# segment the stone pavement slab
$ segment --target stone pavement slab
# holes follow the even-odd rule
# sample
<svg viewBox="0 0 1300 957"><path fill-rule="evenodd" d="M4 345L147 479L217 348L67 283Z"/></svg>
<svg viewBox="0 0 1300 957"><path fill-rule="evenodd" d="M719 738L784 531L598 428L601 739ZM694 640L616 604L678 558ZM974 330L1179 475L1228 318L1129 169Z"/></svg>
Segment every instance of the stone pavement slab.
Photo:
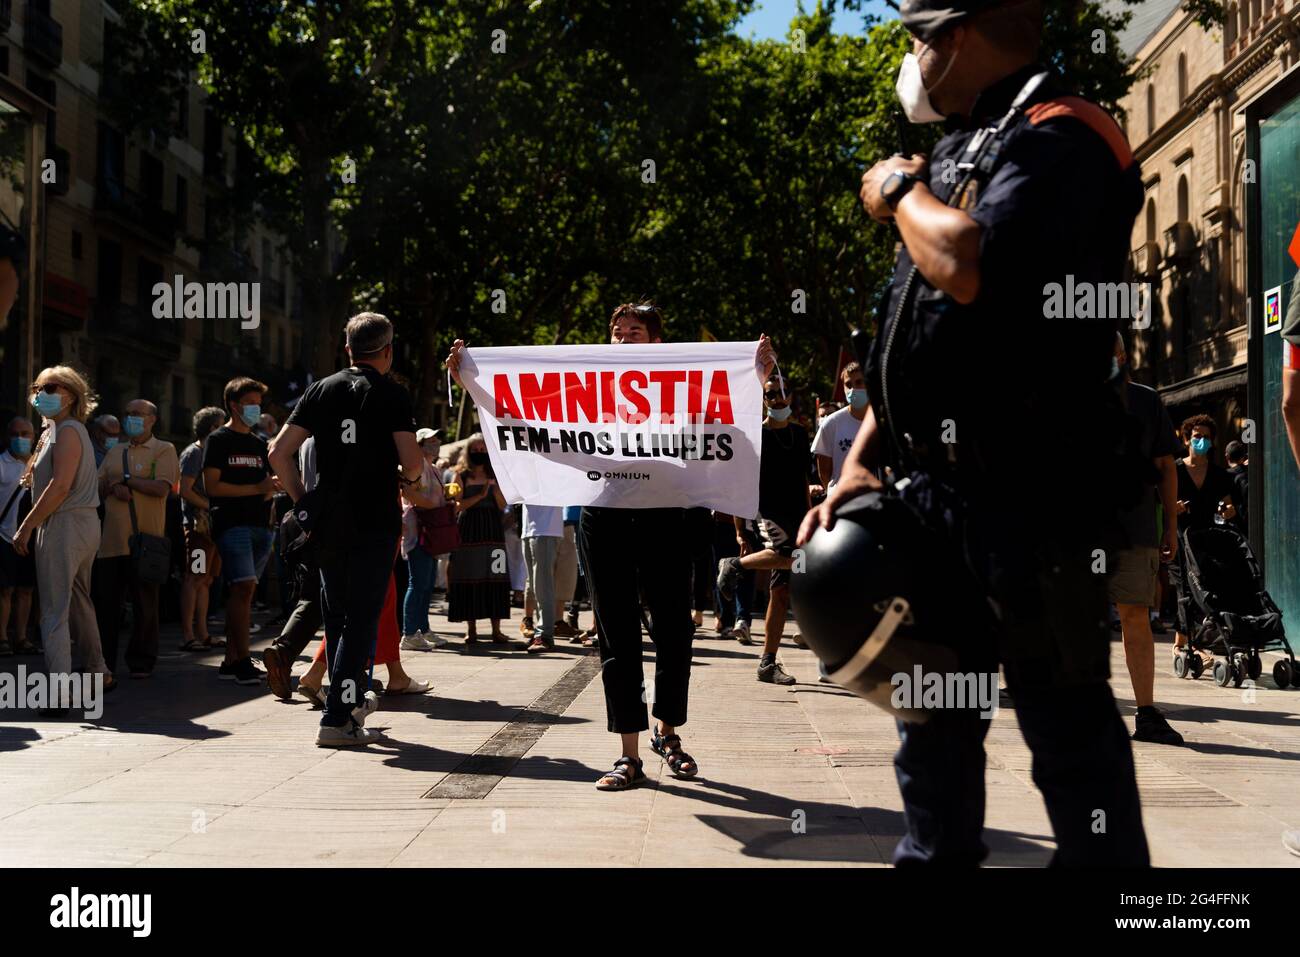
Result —
<svg viewBox="0 0 1300 957"><path fill-rule="evenodd" d="M897 740L892 720L841 689L817 681L815 657L785 641L780 657L800 682L790 688L758 683L754 674L761 648L716 638L708 618L696 637L689 719L681 733L702 771L693 781L676 780L643 743L648 785L628 793L598 793L593 784L621 752L617 738L607 733L598 667L581 647L563 642L549 655L526 656L522 645L462 647L459 635L446 650L403 653L407 672L435 683L432 696L387 696L368 725L385 730L383 743L361 751L330 751L313 746L319 716L305 701L279 702L262 688L243 688L216 680L219 654L165 657L149 681L123 681L98 722L49 721L25 711L0 715L0 865L7 866L652 866L886 866L904 825L892 763ZM1256 688L1236 689L1172 677L1166 643L1158 648L1157 701L1188 740L1185 749L1136 744L1134 752L1153 862L1166 866L1297 866L1278 840L1284 827L1300 825L1300 692L1274 689L1267 667ZM987 836L991 866L1043 866L1054 843L1043 803L1030 778L1030 757L1010 709L994 716L987 740ZM1113 687L1130 728L1134 709L1119 642L1113 644ZM653 644L645 641L646 674L653 673Z"/></svg>

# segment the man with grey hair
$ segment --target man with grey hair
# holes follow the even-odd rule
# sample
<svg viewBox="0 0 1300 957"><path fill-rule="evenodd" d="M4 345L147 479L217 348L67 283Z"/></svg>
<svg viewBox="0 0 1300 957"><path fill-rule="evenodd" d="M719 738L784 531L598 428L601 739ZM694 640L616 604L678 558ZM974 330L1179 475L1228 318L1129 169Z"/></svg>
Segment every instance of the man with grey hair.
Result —
<svg viewBox="0 0 1300 957"><path fill-rule="evenodd" d="M121 439L122 429L119 420L111 414L103 414L93 419L88 430L92 443L97 468L101 465L108 451L114 448Z"/></svg>
<svg viewBox="0 0 1300 957"><path fill-rule="evenodd" d="M310 522L310 542L316 552L321 573L322 605L330 670L330 686L317 740L318 747L363 746L379 739L380 734L362 725L378 701L363 697L361 687L375 642L387 587L394 568L402 526L398 482L411 487L421 478L424 460L418 444L411 398L404 388L387 375L393 365L392 324L382 315L366 312L353 317L345 327L350 366L309 386L270 448L270 462L300 517ZM295 464L295 454L308 437L315 437L318 481L309 498ZM389 686L388 693L428 691L427 684L411 679L406 686Z"/></svg>
<svg viewBox="0 0 1300 957"><path fill-rule="evenodd" d="M173 445L155 437L153 432L158 420L157 407L146 399L136 399L126 404L122 429L130 440L107 451L99 467L100 495L106 506L101 542L92 573L92 592L105 660L110 670L115 668L124 597L129 595L133 604L132 636L125 655L132 678L147 678L152 672L158 655L159 629L158 611L160 586L140 580L132 566L130 539L136 533L162 537L166 536L166 502L179 480L178 456Z"/></svg>

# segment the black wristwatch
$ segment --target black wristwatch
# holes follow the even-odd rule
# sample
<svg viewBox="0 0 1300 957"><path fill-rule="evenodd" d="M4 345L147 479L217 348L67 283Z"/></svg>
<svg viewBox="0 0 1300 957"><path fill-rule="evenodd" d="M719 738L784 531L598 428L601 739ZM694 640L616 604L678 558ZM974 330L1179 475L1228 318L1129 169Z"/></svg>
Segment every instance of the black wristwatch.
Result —
<svg viewBox="0 0 1300 957"><path fill-rule="evenodd" d="M891 210L896 210L898 204L906 193L919 181L915 175L902 171L894 171L882 183L879 193Z"/></svg>

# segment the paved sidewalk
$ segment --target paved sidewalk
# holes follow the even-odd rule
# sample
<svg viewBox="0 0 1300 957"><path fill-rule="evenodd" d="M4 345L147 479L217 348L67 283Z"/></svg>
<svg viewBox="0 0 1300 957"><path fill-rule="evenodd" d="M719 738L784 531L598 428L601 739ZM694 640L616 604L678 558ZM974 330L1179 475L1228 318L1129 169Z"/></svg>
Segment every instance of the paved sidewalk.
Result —
<svg viewBox="0 0 1300 957"><path fill-rule="evenodd" d="M620 751L606 731L597 662L582 647L562 643L551 655L526 656L521 640L505 651L492 645L403 654L406 670L435 684L433 696L386 697L369 726L385 729L388 741L364 751L330 751L313 746L318 717L304 701L281 703L265 690L217 681L219 654L165 658L150 681L124 680L98 723L41 721L31 712L0 714L0 866L508 865L647 866L884 865L902 829L902 814L891 762L896 740L891 719L838 688L818 682L813 654L784 643L781 658L801 683L787 689L754 681L760 648L717 639L708 619L697 635L686 747L701 763L699 779L675 781L657 757L643 746L650 786L627 793L600 793L592 786ZM1279 841L1283 828L1300 825L1300 692L1276 690L1266 670L1255 693L1172 677L1164 644L1158 650L1157 700L1189 741L1185 749L1137 744L1135 751L1153 863L1168 866L1296 866ZM1041 866L1051 856L1050 828L1012 711L1002 711L990 729L987 821L992 865ZM1130 728L1133 708L1119 642L1114 643L1114 684ZM40 659L0 659L5 671Z"/></svg>

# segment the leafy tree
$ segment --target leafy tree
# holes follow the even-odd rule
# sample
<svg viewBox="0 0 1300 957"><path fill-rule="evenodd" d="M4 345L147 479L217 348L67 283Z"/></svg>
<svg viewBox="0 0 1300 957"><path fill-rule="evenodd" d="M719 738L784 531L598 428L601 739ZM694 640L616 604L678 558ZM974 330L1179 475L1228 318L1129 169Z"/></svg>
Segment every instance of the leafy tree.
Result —
<svg viewBox="0 0 1300 957"><path fill-rule="evenodd" d="M825 0L795 15L785 41L750 41L730 31L753 0L533 0L451 0L435 5L412 0L324 0L310 4L267 5L248 0L139 0L125 8L106 69L106 93L127 128L163 127L180 84L194 74L240 143L238 175L228 200L233 223L260 218L283 235L304 294L303 363L319 375L334 366L343 318L362 304L393 315L423 417L442 390L441 357L456 334L482 344L601 341L611 306L647 293L663 303L674 339L695 339L702 325L720 339L774 335L786 374L821 391L829 388L839 347L851 327L868 326L894 259L895 235L864 217L856 197L862 169L896 149L894 79L910 40L898 22L866 21L867 35L843 36L830 31L836 0ZM1045 56L1077 91L1113 108L1134 80L1116 39L1129 15L1092 0L1058 0L1047 5ZM912 126L910 149L927 150L939 129ZM1208 17L1215 4L1201 0L1194 5Z"/></svg>

